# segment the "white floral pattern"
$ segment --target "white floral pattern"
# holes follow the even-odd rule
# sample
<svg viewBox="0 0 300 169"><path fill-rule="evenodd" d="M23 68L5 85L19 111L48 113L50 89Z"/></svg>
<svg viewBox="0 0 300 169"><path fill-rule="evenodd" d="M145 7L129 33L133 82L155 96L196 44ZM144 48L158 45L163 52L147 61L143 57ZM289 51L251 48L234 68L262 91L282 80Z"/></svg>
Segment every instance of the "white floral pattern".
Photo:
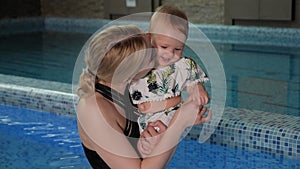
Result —
<svg viewBox="0 0 300 169"><path fill-rule="evenodd" d="M168 98L180 95L184 88L190 85L195 84L195 82L205 82L209 80L207 76L196 62L189 58L184 57L172 64L161 68L151 70L144 78L138 80L131 83L129 90L132 100L134 104L139 104L144 102L153 101L159 101L164 100Z"/></svg>

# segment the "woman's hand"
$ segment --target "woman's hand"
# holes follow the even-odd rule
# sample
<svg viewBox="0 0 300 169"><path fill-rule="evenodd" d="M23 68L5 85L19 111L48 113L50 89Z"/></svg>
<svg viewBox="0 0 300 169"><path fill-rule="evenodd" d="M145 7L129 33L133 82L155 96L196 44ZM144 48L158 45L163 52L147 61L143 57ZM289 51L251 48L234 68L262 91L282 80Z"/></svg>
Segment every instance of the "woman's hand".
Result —
<svg viewBox="0 0 300 169"><path fill-rule="evenodd" d="M212 112L213 111L209 110L208 114L204 117L205 112L206 114L207 108L206 106L200 106L199 111L196 117L195 122L194 124L197 125L197 124L201 124L211 119L212 113Z"/></svg>
<svg viewBox="0 0 300 169"><path fill-rule="evenodd" d="M146 128L141 134L140 138L138 142L138 149L143 158L150 155L152 152L152 151L157 144L160 140L162 136L163 135L159 135L167 130L167 126L165 125L160 121L156 121L156 122L149 122Z"/></svg>

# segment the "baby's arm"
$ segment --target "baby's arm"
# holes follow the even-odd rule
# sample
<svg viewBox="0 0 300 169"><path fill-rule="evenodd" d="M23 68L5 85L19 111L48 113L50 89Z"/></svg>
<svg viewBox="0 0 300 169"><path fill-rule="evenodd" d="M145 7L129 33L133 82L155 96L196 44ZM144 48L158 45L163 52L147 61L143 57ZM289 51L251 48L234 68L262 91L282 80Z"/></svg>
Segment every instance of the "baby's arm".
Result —
<svg viewBox="0 0 300 169"><path fill-rule="evenodd" d="M196 84L191 86L187 86L186 89L189 95L189 96L187 100L188 101L193 101L198 105L200 106L209 103L209 101L210 99L208 94L205 88L202 83L198 83Z"/></svg>
<svg viewBox="0 0 300 169"><path fill-rule="evenodd" d="M193 101L196 105L200 106L209 103L210 98L204 86L203 87L203 82L205 82L209 80L209 79L203 71L202 69L194 60L190 59L186 59L188 67L185 69L190 71L188 72L186 80L187 80L186 87L185 87L189 95L187 101ZM198 81L197 82L197 83L194 82Z"/></svg>

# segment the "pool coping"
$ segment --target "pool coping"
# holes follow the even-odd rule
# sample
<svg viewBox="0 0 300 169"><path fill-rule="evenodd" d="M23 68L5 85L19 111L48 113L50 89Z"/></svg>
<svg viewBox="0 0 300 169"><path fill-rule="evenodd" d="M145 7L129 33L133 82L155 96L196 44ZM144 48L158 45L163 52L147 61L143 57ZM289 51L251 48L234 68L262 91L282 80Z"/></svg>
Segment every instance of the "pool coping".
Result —
<svg viewBox="0 0 300 169"><path fill-rule="evenodd" d="M267 116L274 119L284 119L289 118L295 121L300 121L300 117L292 117L288 115L272 114L269 112L256 111L244 109L238 109L230 107L226 107L220 122L214 124L219 124L213 127L215 130L206 142L226 146L253 150L271 154L275 154L285 156L292 158L300 158L300 132L299 128L295 128L288 126L280 126L275 124L264 124L260 122L251 121L251 119L243 119L241 114L245 114L251 117L256 117L258 118ZM71 93L62 92L45 89L0 83L0 93L1 99L0 104L32 109L47 112L70 116L76 116L76 104L78 100L77 96ZM192 128L186 136L185 138L197 141L202 130L202 125L197 125Z"/></svg>

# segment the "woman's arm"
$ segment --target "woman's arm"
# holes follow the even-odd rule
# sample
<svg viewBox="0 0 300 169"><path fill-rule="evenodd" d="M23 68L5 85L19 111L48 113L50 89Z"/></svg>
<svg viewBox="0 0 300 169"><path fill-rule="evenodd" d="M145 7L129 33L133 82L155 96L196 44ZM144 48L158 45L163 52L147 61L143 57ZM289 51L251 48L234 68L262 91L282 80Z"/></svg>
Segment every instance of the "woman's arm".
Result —
<svg viewBox="0 0 300 169"><path fill-rule="evenodd" d="M165 138L165 145L163 145L164 143L159 143L161 144L161 151L164 151L164 149L168 149L169 144L170 145L175 147L176 146L183 131L186 127L180 127L181 125L185 126L189 126L195 124L201 124L207 121L211 118L212 112L211 114L211 110L206 117L202 116L206 113L207 109L205 106L200 107L200 108L192 102L187 102L178 110L177 111L175 116L172 120L166 133L154 130L153 128L153 130L158 133L164 133L157 137L153 137L153 134L149 134L147 130L148 128L143 132L138 144L140 152L145 156L149 156L153 155L153 151L155 151L155 149L160 149L156 147L162 138L163 137ZM150 123L148 126L156 127L160 128L161 121L158 121L154 123ZM191 112L188 114L193 113L190 115L196 115L190 118L186 118L184 114L182 114L186 112ZM175 148L173 148L173 151L175 151ZM179 118L177 121L176 118Z"/></svg>
<svg viewBox="0 0 300 169"><path fill-rule="evenodd" d="M88 99L90 100L81 99L78 105L78 113L77 111L78 124L82 129L81 139L89 142L89 147L96 151L112 169L120 169L118 168L127 169L160 169L165 167L172 156L175 150L179 140L185 128L199 122L204 122L208 119L202 118L203 113L199 113L199 107L192 102L185 103L177 111L168 129L164 132L165 129L158 125L158 123L149 128L149 132L151 132L154 137L162 137L155 147L150 155L141 160L123 132L123 130L113 117L114 111L115 111L113 107L109 107L111 104L102 104L100 110L95 100L97 99ZM162 134L156 132L154 128L156 126L160 127Z"/></svg>
<svg viewBox="0 0 300 169"><path fill-rule="evenodd" d="M164 168L171 157L173 155L174 147L150 157L145 158L141 160L127 138L123 133L123 129L117 123L114 118L109 119L113 113L113 108L108 109L107 105L101 105L102 108L100 109L95 101L91 100L84 100L84 99L79 102L77 116L78 120L78 124L81 129L80 133L81 139L87 143L89 148L94 149L112 169L120 169L118 168L127 169L157 169ZM110 114L107 116L104 112L106 110L111 110L105 112ZM156 136L155 132L153 135Z"/></svg>
<svg viewBox="0 0 300 169"><path fill-rule="evenodd" d="M185 102L176 112L174 117L172 119L167 130L162 135L162 137L160 141L157 145L153 150L150 156L154 156L161 153L162 152L167 151L173 148L177 145L180 140L181 136L184 131L186 127L191 126L195 124L199 124L203 123L207 121L211 118L211 112L205 117L203 117L203 116L207 109L203 106L200 110L198 105L194 104L194 102Z"/></svg>

